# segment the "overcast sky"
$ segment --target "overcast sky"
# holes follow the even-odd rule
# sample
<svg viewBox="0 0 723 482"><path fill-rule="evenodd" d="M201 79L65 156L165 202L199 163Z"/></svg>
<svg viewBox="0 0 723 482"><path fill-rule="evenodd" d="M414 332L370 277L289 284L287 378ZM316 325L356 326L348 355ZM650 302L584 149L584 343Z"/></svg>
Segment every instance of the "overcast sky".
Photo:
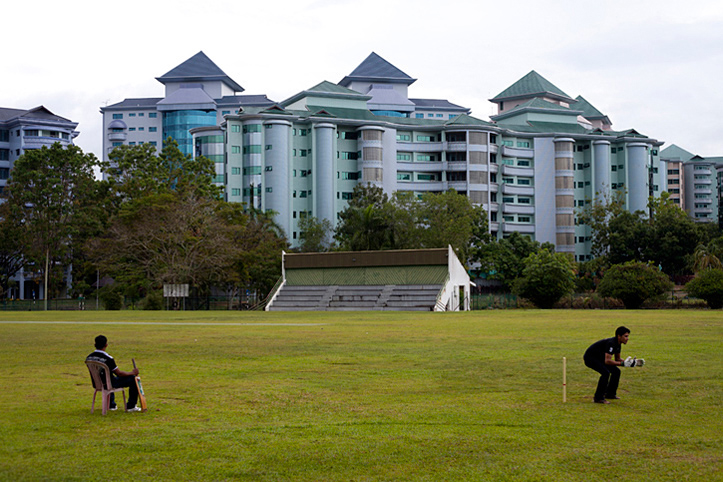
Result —
<svg viewBox="0 0 723 482"><path fill-rule="evenodd" d="M495 113L489 100L533 69L573 98L580 94L612 120L614 130L633 128L644 134L703 156L723 156L723 2L719 0L637 0L594 2L579 1L383 0L205 1L126 0L122 2L36 0L32 2L10 2L2 8L4 47L0 60L0 107L27 109L43 105L56 114L80 123L76 145L99 156L102 144L100 107L134 97L162 97L165 89L156 79L201 50L245 90L244 94L263 94L279 102L324 80L339 82L373 51L418 81L410 87L410 97L446 99L472 109L472 115L485 120Z"/></svg>

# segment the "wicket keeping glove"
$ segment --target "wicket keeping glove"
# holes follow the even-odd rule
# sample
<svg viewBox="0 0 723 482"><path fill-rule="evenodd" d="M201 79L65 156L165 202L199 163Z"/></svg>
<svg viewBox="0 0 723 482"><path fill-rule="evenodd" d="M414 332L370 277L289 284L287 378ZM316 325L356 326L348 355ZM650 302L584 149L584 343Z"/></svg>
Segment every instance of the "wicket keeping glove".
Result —
<svg viewBox="0 0 723 482"><path fill-rule="evenodd" d="M629 357L631 356L627 357L623 363L623 366L626 367L632 367L636 366L636 359L633 357Z"/></svg>
<svg viewBox="0 0 723 482"><path fill-rule="evenodd" d="M644 366L645 362L645 360L643 359L637 359L635 365L636 367L640 367Z"/></svg>

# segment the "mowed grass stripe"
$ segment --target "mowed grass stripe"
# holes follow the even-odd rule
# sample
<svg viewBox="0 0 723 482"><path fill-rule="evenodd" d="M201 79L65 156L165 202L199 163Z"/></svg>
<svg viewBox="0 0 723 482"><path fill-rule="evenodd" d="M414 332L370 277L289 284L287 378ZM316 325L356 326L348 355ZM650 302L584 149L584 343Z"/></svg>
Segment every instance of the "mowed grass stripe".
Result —
<svg viewBox="0 0 723 482"><path fill-rule="evenodd" d="M117 324L0 324L0 408L0 477L4 480L90 480L98 477L97 467L107 467L109 480L608 480L613 466L631 480L721 480L722 452L721 429L723 313L711 311L514 311L459 313L241 313L235 312L3 313L2 319L16 321L100 321ZM89 414L92 392L83 359L92 349L92 338L101 332L110 338L109 351L126 370L133 356L139 364L150 409L147 414ZM620 323L632 328L631 340L622 353L646 358L647 366L623 372L619 401L603 406L591 403L597 375L582 365L582 353L591 342L609 336ZM562 404L562 356L568 360L568 403Z"/></svg>

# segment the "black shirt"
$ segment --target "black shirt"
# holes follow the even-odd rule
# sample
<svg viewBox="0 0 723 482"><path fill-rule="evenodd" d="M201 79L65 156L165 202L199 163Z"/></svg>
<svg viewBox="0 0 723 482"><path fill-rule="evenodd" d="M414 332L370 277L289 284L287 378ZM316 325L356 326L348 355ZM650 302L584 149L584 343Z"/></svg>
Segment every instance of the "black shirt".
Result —
<svg viewBox="0 0 723 482"><path fill-rule="evenodd" d="M112 374L117 369L117 365L112 356L105 352L101 350L96 350L86 357L86 360L93 361L101 362L108 366ZM103 381L103 385L105 385L105 375L102 371L104 371L101 368L101 379Z"/></svg>
<svg viewBox="0 0 723 482"><path fill-rule="evenodd" d="M621 352L621 346L618 342L617 337L613 337L600 340L592 344L586 351L584 355L584 359L596 360L600 360L604 361L606 354L610 354L613 357Z"/></svg>

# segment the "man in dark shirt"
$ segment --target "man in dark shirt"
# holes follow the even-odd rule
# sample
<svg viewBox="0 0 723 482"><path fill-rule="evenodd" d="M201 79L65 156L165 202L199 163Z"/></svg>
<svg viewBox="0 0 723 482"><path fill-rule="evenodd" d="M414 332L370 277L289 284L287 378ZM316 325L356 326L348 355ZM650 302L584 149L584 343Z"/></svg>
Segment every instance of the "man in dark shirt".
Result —
<svg viewBox="0 0 723 482"><path fill-rule="evenodd" d="M138 390L135 381L135 377L139 372L136 367L130 372L120 370L112 356L105 351L108 343L106 336L100 335L95 338L95 346L96 350L86 357L86 360L97 361L106 364L111 372L111 381L113 388L129 387L129 396L126 409L132 412L141 411L141 407L135 407L138 399ZM110 404L109 409L114 410L117 408L113 392L110 396Z"/></svg>
<svg viewBox="0 0 723 482"><path fill-rule="evenodd" d="M627 344L630 332L626 327L621 326L616 329L615 337L600 340L592 344L586 351L584 355L584 362L586 366L598 372L600 376L594 398L595 403L607 404L609 399L620 399L617 395L617 390L621 373L619 367L625 365L620 355L622 344Z"/></svg>

